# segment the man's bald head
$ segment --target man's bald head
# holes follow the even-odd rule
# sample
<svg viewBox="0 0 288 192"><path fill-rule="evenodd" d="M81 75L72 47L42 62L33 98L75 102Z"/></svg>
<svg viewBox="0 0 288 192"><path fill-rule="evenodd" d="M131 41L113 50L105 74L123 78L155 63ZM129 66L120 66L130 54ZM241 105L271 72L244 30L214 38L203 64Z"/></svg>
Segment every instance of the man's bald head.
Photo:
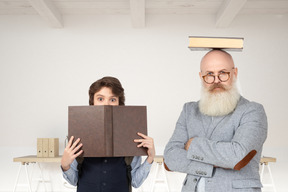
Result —
<svg viewBox="0 0 288 192"><path fill-rule="evenodd" d="M209 52L201 59L200 69L202 73L205 69L213 67L222 68L230 68L230 69L235 67L233 59L231 55L225 51L221 50L213 50Z"/></svg>

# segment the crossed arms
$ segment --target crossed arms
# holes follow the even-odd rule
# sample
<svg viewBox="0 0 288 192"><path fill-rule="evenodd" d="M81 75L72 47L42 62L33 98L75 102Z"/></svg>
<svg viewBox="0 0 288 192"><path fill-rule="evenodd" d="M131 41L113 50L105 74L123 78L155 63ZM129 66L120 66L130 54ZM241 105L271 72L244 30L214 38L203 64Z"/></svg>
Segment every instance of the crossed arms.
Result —
<svg viewBox="0 0 288 192"><path fill-rule="evenodd" d="M224 141L219 138L215 138L209 139L204 137L194 136L189 138L188 133L188 129L199 129L199 127L189 127L186 122L188 118L193 118L189 110L193 105L185 104L176 126L175 130L165 149L164 156L166 166L171 170L181 172L198 176L211 177L214 167L219 167L229 169L240 170L249 163L252 158L256 155L257 151L260 151L267 136L267 120L265 112L261 104L249 103L243 107L243 112L237 114L238 119L238 123L233 136L232 136L230 141ZM235 120L233 120L231 124L231 129L233 129L233 125L235 125Z"/></svg>

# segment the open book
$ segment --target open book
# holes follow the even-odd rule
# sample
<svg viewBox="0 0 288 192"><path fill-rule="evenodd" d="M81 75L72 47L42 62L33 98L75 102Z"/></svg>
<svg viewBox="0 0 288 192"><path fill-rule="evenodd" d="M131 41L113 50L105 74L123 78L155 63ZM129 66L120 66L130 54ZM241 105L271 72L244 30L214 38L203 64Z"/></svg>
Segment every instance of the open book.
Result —
<svg viewBox="0 0 288 192"><path fill-rule="evenodd" d="M137 131L147 135L147 117L146 106L118 106L105 105L101 106L68 106L68 137L74 136L74 139L80 138L83 144L82 148L83 150L82 157L109 157L132 156L143 156L148 154L146 148L138 148L134 140L140 138L137 134Z"/></svg>

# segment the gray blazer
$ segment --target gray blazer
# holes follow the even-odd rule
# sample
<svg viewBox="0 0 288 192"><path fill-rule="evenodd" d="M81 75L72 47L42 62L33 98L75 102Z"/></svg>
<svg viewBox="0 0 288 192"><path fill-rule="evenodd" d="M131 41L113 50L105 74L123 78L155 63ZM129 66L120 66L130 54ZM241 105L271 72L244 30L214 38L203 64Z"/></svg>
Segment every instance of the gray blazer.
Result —
<svg viewBox="0 0 288 192"><path fill-rule="evenodd" d="M260 181L259 170L259 165L263 144L267 136L267 118L263 106L257 103L249 101L241 97L235 110L231 113L225 116L217 117L205 116L199 112L198 102L190 102L185 104L176 125L174 132L165 149L164 154L164 160L166 165L170 170L184 173L188 173L183 183L182 192L192 192L196 191L198 181L201 177L205 177L205 192L260 192L262 186ZM192 137L194 138L187 152L184 148L185 144Z"/></svg>

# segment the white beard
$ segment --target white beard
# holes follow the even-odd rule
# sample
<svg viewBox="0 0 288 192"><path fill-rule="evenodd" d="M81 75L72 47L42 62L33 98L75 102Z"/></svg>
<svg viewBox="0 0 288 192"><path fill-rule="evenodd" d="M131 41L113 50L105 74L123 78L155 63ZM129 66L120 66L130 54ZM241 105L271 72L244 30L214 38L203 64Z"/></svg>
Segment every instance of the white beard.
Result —
<svg viewBox="0 0 288 192"><path fill-rule="evenodd" d="M225 90L223 91L214 93L209 91L209 89L202 86L201 93L201 98L199 104L199 106L200 112L206 115L211 116L222 116L227 115L233 111L234 111L240 98L240 95L236 85L236 80L232 85L231 87L224 86L222 85Z"/></svg>

